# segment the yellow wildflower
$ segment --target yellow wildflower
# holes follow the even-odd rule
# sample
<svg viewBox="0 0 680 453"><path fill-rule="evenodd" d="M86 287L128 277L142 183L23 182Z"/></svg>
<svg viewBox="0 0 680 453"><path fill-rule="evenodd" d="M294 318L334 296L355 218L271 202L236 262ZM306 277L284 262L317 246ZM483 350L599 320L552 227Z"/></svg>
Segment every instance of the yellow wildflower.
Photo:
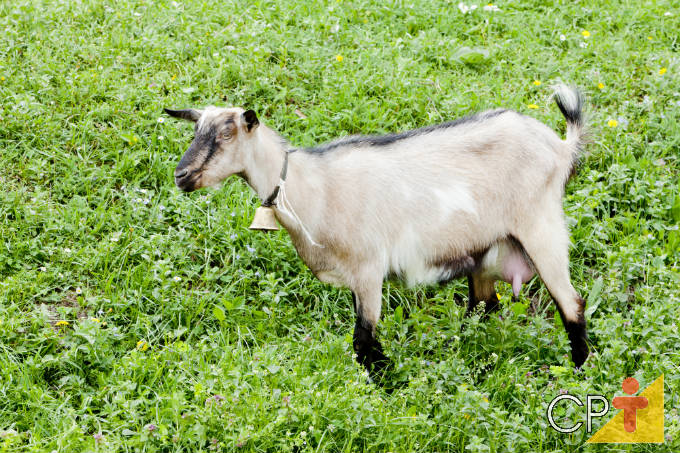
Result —
<svg viewBox="0 0 680 453"><path fill-rule="evenodd" d="M171 80L175 81L173 80L175 80L177 76L176 75L172 75Z"/></svg>
<svg viewBox="0 0 680 453"><path fill-rule="evenodd" d="M489 402L488 398L484 397L483 396L483 401L487 403L489 403Z"/></svg>
<svg viewBox="0 0 680 453"><path fill-rule="evenodd" d="M501 299L501 295L498 293L496 293L497 299L501 300L499 299Z"/></svg>
<svg viewBox="0 0 680 453"><path fill-rule="evenodd" d="M98 323L102 322L100 320L100 319L94 317L90 319L92 320L91 321Z"/></svg>
<svg viewBox="0 0 680 453"><path fill-rule="evenodd" d="M336 55L336 57L335 57L338 62L342 62L344 58L343 57L342 55Z"/></svg>
<svg viewBox="0 0 680 453"><path fill-rule="evenodd" d="M138 350L145 351L149 348L149 344L143 340L139 340L137 343L137 346L136 346Z"/></svg>
<svg viewBox="0 0 680 453"><path fill-rule="evenodd" d="M651 41L653 40L652 36L648 36L647 39Z"/></svg>
<svg viewBox="0 0 680 453"><path fill-rule="evenodd" d="M59 320L61 321L56 322L55 326L60 326L58 327L64 326L68 326L70 324L69 322L64 320Z"/></svg>
<svg viewBox="0 0 680 453"><path fill-rule="evenodd" d="M0 76L0 81L5 81L6 80L4 76Z"/></svg>
<svg viewBox="0 0 680 453"><path fill-rule="evenodd" d="M604 84L600 82L600 84L599 82L597 86L600 90L604 89Z"/></svg>
<svg viewBox="0 0 680 453"><path fill-rule="evenodd" d="M581 34L585 38L591 37L589 36L591 35L589 31L585 30L583 30Z"/></svg>
<svg viewBox="0 0 680 453"><path fill-rule="evenodd" d="M616 127L618 125L618 121L613 119L609 119L611 120L608 120L607 125L612 128Z"/></svg>
<svg viewBox="0 0 680 453"><path fill-rule="evenodd" d="M540 86L542 82L539 80L534 80L533 83L536 86Z"/></svg>
<svg viewBox="0 0 680 453"><path fill-rule="evenodd" d="M537 109L539 108L538 105L534 104L531 104L527 105L527 108L532 109Z"/></svg>
<svg viewBox="0 0 680 453"><path fill-rule="evenodd" d="M666 67L662 67L659 71L659 75L663 75L667 72L667 68Z"/></svg>

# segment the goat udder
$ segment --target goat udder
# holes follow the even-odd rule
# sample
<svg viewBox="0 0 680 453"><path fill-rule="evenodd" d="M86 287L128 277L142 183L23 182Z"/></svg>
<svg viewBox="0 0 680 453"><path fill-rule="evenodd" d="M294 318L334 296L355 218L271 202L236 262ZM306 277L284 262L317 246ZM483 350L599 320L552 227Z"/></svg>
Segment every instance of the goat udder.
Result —
<svg viewBox="0 0 680 453"><path fill-rule="evenodd" d="M503 261L502 268L503 280L512 284L513 293L515 297L518 297L522 284L525 283L533 277L534 273L522 254L518 252L514 252L507 256Z"/></svg>

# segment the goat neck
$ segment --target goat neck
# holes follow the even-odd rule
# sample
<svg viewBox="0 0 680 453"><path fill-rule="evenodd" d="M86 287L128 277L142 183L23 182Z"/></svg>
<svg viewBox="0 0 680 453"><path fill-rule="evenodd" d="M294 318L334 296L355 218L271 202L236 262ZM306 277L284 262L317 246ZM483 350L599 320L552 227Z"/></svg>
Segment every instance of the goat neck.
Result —
<svg viewBox="0 0 680 453"><path fill-rule="evenodd" d="M256 131L256 136L253 142L252 149L247 152L244 160L245 166L244 177L248 183L255 191L261 200L265 200L274 190L278 184L286 150L285 142L280 136L270 129L261 124Z"/></svg>

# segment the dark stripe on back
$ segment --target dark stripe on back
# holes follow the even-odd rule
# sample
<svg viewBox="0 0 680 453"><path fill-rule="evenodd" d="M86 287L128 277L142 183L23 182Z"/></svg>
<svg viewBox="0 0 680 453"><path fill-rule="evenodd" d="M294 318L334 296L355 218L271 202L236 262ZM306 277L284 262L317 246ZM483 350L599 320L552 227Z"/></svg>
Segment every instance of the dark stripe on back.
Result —
<svg viewBox="0 0 680 453"><path fill-rule="evenodd" d="M483 122L484 121L510 111L506 109L498 109L471 115L447 122L435 125L428 126L403 132L383 135L372 135L364 136L360 135L347 137L325 144L310 148L303 149L303 151L312 154L322 155L330 151L347 146L365 146L378 147L387 146L399 141L426 134L439 130L452 128L466 124Z"/></svg>

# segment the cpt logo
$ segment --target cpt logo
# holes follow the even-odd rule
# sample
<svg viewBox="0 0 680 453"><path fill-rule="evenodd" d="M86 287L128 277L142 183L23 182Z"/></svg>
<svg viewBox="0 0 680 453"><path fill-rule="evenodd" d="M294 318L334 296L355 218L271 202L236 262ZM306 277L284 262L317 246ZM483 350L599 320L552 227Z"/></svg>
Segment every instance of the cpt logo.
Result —
<svg viewBox="0 0 680 453"><path fill-rule="evenodd" d="M639 388L638 380L632 378L626 378L622 384L622 389L627 396L619 396L612 399L613 408L622 410L588 439L587 443L664 443L664 407L663 374L636 397L635 395ZM602 417L609 412L609 402L603 395L587 395L586 400L586 428L588 433L592 432L592 418ZM563 401L572 403L581 407L585 404L575 396L568 394L558 396L552 400L547 410L548 421L554 429L562 433L570 433L574 432L582 427L583 421L571 426L559 426L554 419L553 414L555 407ZM603 405L602 411L593 412L593 401L600 401Z"/></svg>

